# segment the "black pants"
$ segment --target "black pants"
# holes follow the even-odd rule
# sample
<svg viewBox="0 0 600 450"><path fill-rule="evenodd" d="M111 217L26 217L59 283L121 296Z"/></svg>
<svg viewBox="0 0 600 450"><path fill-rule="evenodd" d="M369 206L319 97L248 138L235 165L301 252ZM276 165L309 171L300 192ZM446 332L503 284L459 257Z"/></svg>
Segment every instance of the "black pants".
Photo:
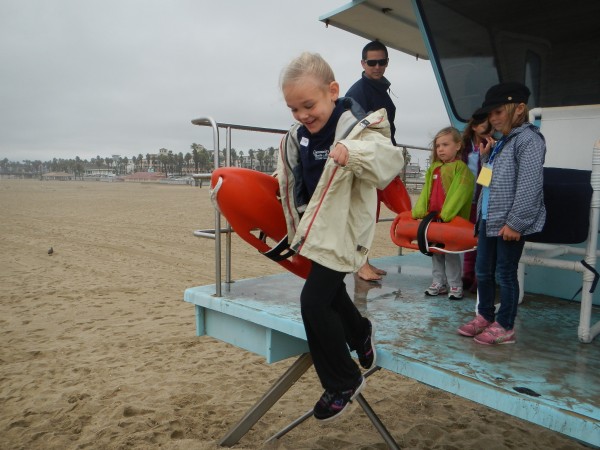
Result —
<svg viewBox="0 0 600 450"><path fill-rule="evenodd" d="M366 326L367 320L363 318L347 293L346 286L343 280L346 274L325 267L313 261L312 268L304 285L301 295L301 312L307 337L308 344L316 371L324 389L334 391L346 390L354 387L360 376L360 370L350 355L350 349L355 349L366 337Z"/></svg>

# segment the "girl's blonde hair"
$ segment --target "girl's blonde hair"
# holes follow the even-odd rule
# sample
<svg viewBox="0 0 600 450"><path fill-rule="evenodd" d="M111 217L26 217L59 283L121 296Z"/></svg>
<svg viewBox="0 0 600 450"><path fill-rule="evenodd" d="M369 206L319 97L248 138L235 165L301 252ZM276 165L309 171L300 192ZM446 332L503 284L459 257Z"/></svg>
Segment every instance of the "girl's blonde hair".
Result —
<svg viewBox="0 0 600 450"><path fill-rule="evenodd" d="M438 139L442 136L449 134L451 135L454 142L461 145L457 153L457 157L460 157L464 148L464 142L461 134L456 128L452 127L446 127L439 131L435 136L431 144L432 150L432 163L440 160L436 152L436 143Z"/></svg>
<svg viewBox="0 0 600 450"><path fill-rule="evenodd" d="M324 86L329 86L330 83L335 81L334 72L326 61L317 53L304 52L292 60L281 72L279 83L282 90L285 85L294 83L307 76L313 76L317 81L322 82Z"/></svg>
<svg viewBox="0 0 600 450"><path fill-rule="evenodd" d="M508 124L507 129L499 130L504 134L508 134L512 129L520 126L529 120L529 110L526 104L523 103L524 108L522 113L514 118L517 107L522 103L509 103L504 105L503 105L510 119L509 126Z"/></svg>

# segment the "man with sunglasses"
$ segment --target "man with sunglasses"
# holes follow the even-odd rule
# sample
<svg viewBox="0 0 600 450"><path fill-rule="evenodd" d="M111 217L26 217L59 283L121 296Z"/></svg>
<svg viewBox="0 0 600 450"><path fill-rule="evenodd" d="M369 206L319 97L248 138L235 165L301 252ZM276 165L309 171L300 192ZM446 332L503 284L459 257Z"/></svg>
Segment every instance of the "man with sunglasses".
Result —
<svg viewBox="0 0 600 450"><path fill-rule="evenodd" d="M373 112L382 108L386 109L390 127L392 144L396 145L395 136L395 127L394 123L396 108L388 92L391 84L384 76L389 61L387 47L379 41L371 41L363 48L361 63L364 70L361 79L354 83L345 96L351 97L367 112ZM358 270L357 274L360 279L371 282L376 282L381 280L382 275L386 275L385 271L374 266L368 261ZM379 201L378 203L377 217L379 217ZM378 200L381 195L378 190Z"/></svg>
<svg viewBox="0 0 600 450"><path fill-rule="evenodd" d="M366 112L376 111L382 107L386 109L391 128L391 135L392 143L396 146L395 135L395 127L394 123L396 108L389 94L391 84L384 76L389 60L387 47L382 43L378 41L371 41L362 49L362 55L361 64L364 70L361 79L356 82L346 93L346 97L350 97L357 101Z"/></svg>

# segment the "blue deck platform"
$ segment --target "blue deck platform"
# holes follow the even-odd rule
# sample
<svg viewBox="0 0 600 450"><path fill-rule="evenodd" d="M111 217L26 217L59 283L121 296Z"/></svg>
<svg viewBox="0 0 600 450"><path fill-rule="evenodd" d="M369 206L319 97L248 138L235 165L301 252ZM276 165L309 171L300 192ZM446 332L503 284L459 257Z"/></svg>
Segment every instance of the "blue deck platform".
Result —
<svg viewBox="0 0 600 450"><path fill-rule="evenodd" d="M373 264L386 270L388 274L379 286L355 280L353 275L346 276L348 291L362 313L373 319L376 325L377 363L381 367L580 440L593 446L600 447L600 342L596 340L589 344L580 343L577 338L579 303L528 294L519 308L516 326L517 345L482 346L456 333L456 328L474 316L475 296L458 301L450 301L445 297L425 297L423 293L431 279L431 261L419 253L373 260ZM294 275L286 273L252 279L240 280L224 286L223 297L215 297L215 285L209 285L186 289L184 300L196 305L197 335L206 334L265 357L269 363L308 352L297 300L304 281ZM600 320L600 307L592 312L594 320Z"/></svg>

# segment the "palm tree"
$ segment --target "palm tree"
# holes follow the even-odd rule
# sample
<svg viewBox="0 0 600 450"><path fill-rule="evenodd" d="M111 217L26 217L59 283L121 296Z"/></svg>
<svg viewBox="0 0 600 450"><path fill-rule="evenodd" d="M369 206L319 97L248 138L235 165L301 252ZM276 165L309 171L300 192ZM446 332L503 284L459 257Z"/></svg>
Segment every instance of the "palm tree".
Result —
<svg viewBox="0 0 600 450"><path fill-rule="evenodd" d="M236 166L236 162L238 159L237 150L236 152L235 148L232 148L230 152L231 162L231 166Z"/></svg>
<svg viewBox="0 0 600 450"><path fill-rule="evenodd" d="M253 169L253 162L255 151L253 149L249 149L248 154L249 152L250 164L250 169Z"/></svg>
<svg viewBox="0 0 600 450"><path fill-rule="evenodd" d="M42 163L40 160L37 160L33 161L33 168L35 172L36 173L40 173L41 176L41 173Z"/></svg>
<svg viewBox="0 0 600 450"><path fill-rule="evenodd" d="M188 173L189 175L190 163L192 159L192 154L188 152L187 152L184 157L185 162L186 166L186 173Z"/></svg>
<svg viewBox="0 0 600 450"><path fill-rule="evenodd" d="M269 169L269 171L273 172L273 168L275 164L275 154L277 150L273 147L272 146L267 149L268 153Z"/></svg>
<svg viewBox="0 0 600 450"><path fill-rule="evenodd" d="M83 177L83 165L81 160L79 156L76 156L73 166L75 178L76 178L78 174L82 179Z"/></svg>
<svg viewBox="0 0 600 450"><path fill-rule="evenodd" d="M208 172L210 168L210 156L207 150L203 147L202 147L199 152L199 164L202 172Z"/></svg>
<svg viewBox="0 0 600 450"><path fill-rule="evenodd" d="M198 173L200 167L205 166L208 159L204 160L204 153L207 152L203 145L199 144L193 143L191 145L192 152L192 156L194 160L195 168L195 172Z"/></svg>
<svg viewBox="0 0 600 450"><path fill-rule="evenodd" d="M161 152L158 158L160 167L162 172L165 173L165 177L168 177L168 165L169 159L166 153Z"/></svg>
<svg viewBox="0 0 600 450"><path fill-rule="evenodd" d="M200 155L197 149L195 147L192 152L192 158L194 162L194 173L198 173L199 169L200 159Z"/></svg>
<svg viewBox="0 0 600 450"><path fill-rule="evenodd" d="M264 167L265 154L265 150L261 149L258 149L257 152L258 170L260 171L264 171Z"/></svg>
<svg viewBox="0 0 600 450"><path fill-rule="evenodd" d="M177 172L179 175L180 176L182 175L184 162L184 156L182 152L179 152L175 157L176 162Z"/></svg>
<svg viewBox="0 0 600 450"><path fill-rule="evenodd" d="M112 167L113 159L108 157L106 157L105 160L107 166L110 170Z"/></svg>

